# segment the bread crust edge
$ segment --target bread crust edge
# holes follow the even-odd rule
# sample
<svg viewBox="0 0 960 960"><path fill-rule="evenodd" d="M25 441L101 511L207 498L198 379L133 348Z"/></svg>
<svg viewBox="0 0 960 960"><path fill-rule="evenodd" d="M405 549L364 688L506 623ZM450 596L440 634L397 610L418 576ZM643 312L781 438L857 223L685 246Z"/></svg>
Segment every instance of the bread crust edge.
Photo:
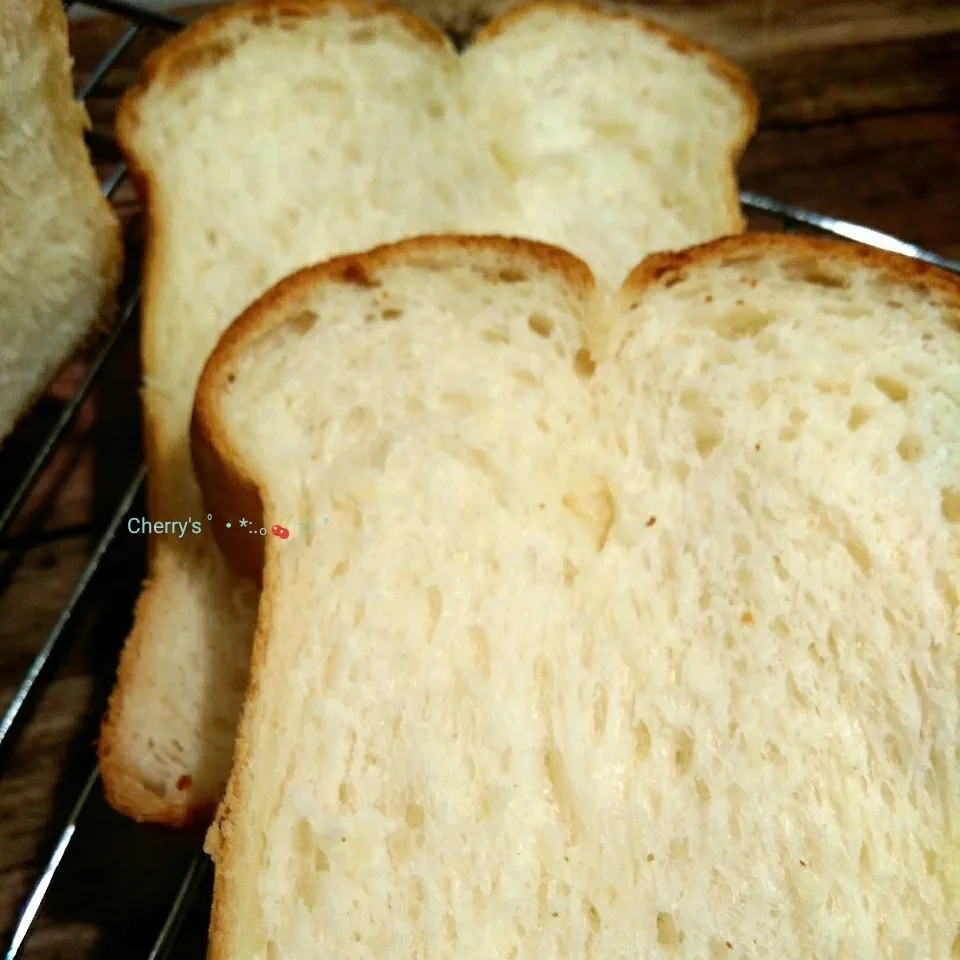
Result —
<svg viewBox="0 0 960 960"><path fill-rule="evenodd" d="M480 249L537 260L538 264L561 274L572 287L578 287L591 297L597 289L593 274L584 262L562 248L527 240L493 236L430 235L384 244L360 254L346 255L299 270L270 289L229 326L210 355L198 383L191 435L204 472L200 480L205 496L221 496L225 491L254 489L261 493L222 421L218 407L219 393L229 384L233 366L248 344L288 322L306 293L322 281L369 287L377 270L415 255ZM234 835L231 812L242 800L242 774L250 753L252 714L259 695L259 673L265 662L274 602L272 565L267 551L261 570L262 592L251 657L251 673L236 740L233 768L204 847L216 864L208 953L209 960L228 960L232 951L225 941L232 917L224 885L229 882ZM247 550L248 539L237 539L234 548ZM248 551L244 566L251 564Z"/></svg>
<svg viewBox="0 0 960 960"><path fill-rule="evenodd" d="M247 470L220 417L217 403L220 392L229 384L235 360L250 342L283 325L302 299L304 292L325 281L369 287L373 272L412 255L478 249L489 250L505 256L523 255L550 269L564 273L571 284L594 290L595 280L587 265L573 254L554 246L526 240L495 236L426 235L378 246L361 254L349 254L303 268L284 279L255 301L225 330L208 359L198 381L191 424L191 450L194 469L208 510L215 507L230 516L251 516L258 525L264 525L262 492L255 479ZM214 535L221 552L235 572L262 585L265 554L265 538L244 536L244 530L215 526Z"/></svg>
<svg viewBox="0 0 960 960"><path fill-rule="evenodd" d="M158 254L166 224L156 213L158 188L152 170L136 148L141 101L156 86L170 86L190 72L216 59L222 52L217 43L222 26L235 21L253 21L264 16L309 18L344 9L360 20L386 14L395 18L416 37L436 47L454 49L443 33L415 15L382 3L369 4L361 0L247 0L210 12L168 40L145 60L141 80L125 92L119 105L116 122L117 141L132 180L143 201L148 223L145 239L142 305L143 325L149 324L155 286L159 283ZM156 598L163 572L157 568L157 550L152 538L147 538L147 563L148 577L135 609L133 626L123 644L114 685L100 730L98 749L100 773L109 805L118 812L137 821L172 827L208 826L213 818L220 797L210 797L191 785L175 798L163 798L148 789L134 757L125 749L123 732L140 677L139 663L143 649L151 643ZM159 515L162 506L156 487L150 483L150 474L157 469L161 457L160 424L148 401L143 402L144 450L147 467L147 510L150 515ZM142 338L141 359L144 376L149 378L156 364L147 338Z"/></svg>
<svg viewBox="0 0 960 960"><path fill-rule="evenodd" d="M189 73L230 54L217 44L219 33L225 24L268 16L309 18L344 9L360 20L383 15L392 16L419 39L439 49L455 50L447 35L418 15L383 3L367 3L362 0L245 0L207 14L167 41L146 59L140 81L123 95L116 120L117 141L148 214L144 261L143 325L149 325L154 287L158 281L157 254L165 226L163 220L150 212L156 210L154 176L136 148L140 106L147 93L158 86L171 86ZM135 612L134 626L125 641L100 738L100 767L108 802L119 812L139 821L171 826L209 822L216 802L189 789L176 800L163 800L144 788L134 759L124 753L122 731L130 698L136 697L137 667L143 648L151 642L154 581L149 578ZM493 19L475 38L474 43L486 42L510 23L544 9L572 9L588 16L632 21L640 27L667 39L673 49L688 55L705 57L712 71L736 90L744 105L744 123L730 147L730 197L727 204L729 229L736 234L746 227L732 170L757 127L758 101L752 86L740 68L707 47L628 11L608 12L585 3L556 0L535 0ZM147 507L149 515L159 515L161 504L150 478L160 460L160 425L148 402L144 402L144 443L147 468ZM262 505L248 482L234 478L235 485L222 491L225 498L241 503L246 514L262 520ZM198 450L200 460L210 445L204 437L202 425L191 426L191 446ZM148 537L147 556L148 578L162 577L156 566L156 546ZM144 337L141 357L144 375L149 377L156 361ZM242 561L245 576L257 580L263 557Z"/></svg>
<svg viewBox="0 0 960 960"><path fill-rule="evenodd" d="M344 281L344 273L352 270L358 278L407 255L412 248L464 250L477 246L537 254L565 273L570 281L594 287L593 277L587 265L562 249L520 240L488 237L433 236L385 245L363 254L338 258L297 272L267 292L225 331L202 372L194 412L201 443L210 444L208 467L238 474L246 484L252 480L218 415L217 400L233 364L247 343L287 321L284 311L296 306L306 289L321 281ZM758 233L717 239L685 250L649 255L629 274L614 299L613 308L629 308L629 302L659 286L669 286L678 273L687 268L709 266L732 256L751 260L772 253L820 256L852 267L864 266L886 274L895 282L910 285L919 283L942 298L947 309L960 308L960 280L943 271L899 256L850 243L803 236ZM233 769L215 819L207 835L205 849L214 861L215 871L208 960L231 960L230 928L235 924L235 909L229 898L236 839L232 813L244 803L244 770L251 756L253 715L259 698L260 674L265 665L275 595L274 574L268 553L263 571L263 590L251 658L250 680L237 735Z"/></svg>
<svg viewBox="0 0 960 960"><path fill-rule="evenodd" d="M628 274L621 287L620 296L636 297L655 285L667 282L686 268L708 266L729 257L753 259L769 254L815 255L849 267L865 267L884 273L894 282L904 285L923 284L925 292L934 291L946 298L948 309L960 308L960 277L934 266L899 255L848 241L801 235L756 232L744 235L720 238L679 251L652 253Z"/></svg>

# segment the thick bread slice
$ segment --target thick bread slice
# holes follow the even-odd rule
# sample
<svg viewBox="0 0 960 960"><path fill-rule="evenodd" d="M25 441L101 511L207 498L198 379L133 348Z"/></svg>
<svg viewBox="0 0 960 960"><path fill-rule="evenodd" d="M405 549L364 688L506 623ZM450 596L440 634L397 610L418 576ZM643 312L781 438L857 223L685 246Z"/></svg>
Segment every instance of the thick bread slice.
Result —
<svg viewBox="0 0 960 960"><path fill-rule="evenodd" d="M536 5L493 25L461 59L440 34L412 15L354 3L287 2L236 7L213 15L174 39L148 65L146 82L123 101L119 137L147 195L149 235L143 334L150 516L153 521L201 521L204 533L150 538L150 575L123 658L101 744L101 767L111 804L138 818L177 824L209 818L225 784L246 680L257 593L226 569L209 531L240 520L216 505L204 510L190 464L188 431L195 384L203 363L226 324L271 284L307 263L427 231L498 232L554 241L582 254L609 283L616 285L642 253L741 230L732 165L756 121L753 95L739 71L707 52L635 18L605 15L574 5Z"/></svg>
<svg viewBox="0 0 960 960"><path fill-rule="evenodd" d="M645 261L611 303L598 296L584 264L555 249L499 240L417 240L299 272L254 305L225 335L201 377L194 420L197 458L205 488L256 487L270 520L289 511L330 521L284 540L268 537L263 595L237 757L219 822L208 838L217 865L212 960L580 958L948 958L960 925L960 282L893 257L800 238L749 236Z"/></svg>
<svg viewBox="0 0 960 960"><path fill-rule="evenodd" d="M120 228L111 207L102 195L83 138L89 120L84 107L74 102L66 16L59 0L0 0L0 277L0 440L7 435L47 384L100 322L111 318L122 259Z"/></svg>

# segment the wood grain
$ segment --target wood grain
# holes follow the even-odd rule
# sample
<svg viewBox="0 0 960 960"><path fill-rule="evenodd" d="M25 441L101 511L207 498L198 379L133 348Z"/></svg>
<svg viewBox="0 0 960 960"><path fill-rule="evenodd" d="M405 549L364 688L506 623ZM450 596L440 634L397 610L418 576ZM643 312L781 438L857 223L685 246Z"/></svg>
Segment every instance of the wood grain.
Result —
<svg viewBox="0 0 960 960"><path fill-rule="evenodd" d="M796 4L778 0L665 0L639 5L645 13L725 52L749 71L763 102L761 129L741 162L742 183L748 188L890 232L951 257L960 255L960 5L930 0L812 0ZM143 571L143 540L122 530L64 638L64 652L51 663L9 748L0 752L0 932L11 930L17 910L52 848L93 762L92 744ZM0 708L8 702L55 620L140 459L136 330L133 326L114 356L7 540L0 544ZM39 960L146 956L199 838L129 824L108 810L96 789L22 956ZM2 504L86 368L79 357L0 452L0 500ZM109 142L118 97L137 77L141 58L164 34L146 29L88 104L95 127L91 142L104 174L118 159ZM115 17L77 23L72 35L78 83L126 25ZM173 955L202 957L206 913L205 890ZM140 227L137 198L128 184L114 197L127 222L131 261L136 265ZM499 6L485 0L472 7L459 3L458 32L467 32Z"/></svg>

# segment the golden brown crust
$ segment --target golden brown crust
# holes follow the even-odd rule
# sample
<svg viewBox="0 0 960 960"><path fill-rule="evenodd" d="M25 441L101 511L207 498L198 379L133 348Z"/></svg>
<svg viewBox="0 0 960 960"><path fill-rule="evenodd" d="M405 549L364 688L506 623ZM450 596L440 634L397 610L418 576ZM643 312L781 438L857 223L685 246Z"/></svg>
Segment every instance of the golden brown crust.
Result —
<svg viewBox="0 0 960 960"><path fill-rule="evenodd" d="M227 516L241 516L250 518L254 530L264 526L264 512L257 485L240 471L227 469L226 462L236 462L228 438L214 433L209 419L202 415L197 416L196 407L191 423L191 451L194 469L202 492L205 506L211 511L215 509ZM229 529L217 523L214 527L214 537L220 550L234 571L241 576L260 583L265 551L264 539L260 537L242 537L243 529Z"/></svg>
<svg viewBox="0 0 960 960"><path fill-rule="evenodd" d="M135 607L133 626L123 645L114 686L109 699L98 742L98 765L106 799L116 811L137 821L179 827L202 822L210 815L209 806L190 797L174 802L147 789L139 772L123 748L124 715L136 690L135 682L143 650L149 640L157 587L156 582L148 579ZM117 141L127 166L129 175L144 204L149 224L145 237L141 303L144 326L148 323L158 277L155 265L163 223L150 213L155 207L155 182L147 167L141 164L135 145L139 100L144 88L135 87L128 90L121 102L116 121ZM159 460L158 445L159 425L147 399L143 403L144 427L144 451L147 467L147 511L150 516L158 515L158 493L149 479ZM149 338L141 336L141 356L144 376L149 377L155 366ZM156 574L156 550L152 537L146 537L148 578Z"/></svg>
<svg viewBox="0 0 960 960"><path fill-rule="evenodd" d="M621 297L636 298L655 285L668 283L687 268L719 264L729 258L743 258L758 259L770 254L814 255L851 267L860 266L881 272L891 281L907 285L922 284L925 290L945 298L949 309L960 307L960 277L932 266L891 253L843 241L800 235L755 233L742 236L720 238L677 252L664 252L650 255L628 275L621 288Z"/></svg>

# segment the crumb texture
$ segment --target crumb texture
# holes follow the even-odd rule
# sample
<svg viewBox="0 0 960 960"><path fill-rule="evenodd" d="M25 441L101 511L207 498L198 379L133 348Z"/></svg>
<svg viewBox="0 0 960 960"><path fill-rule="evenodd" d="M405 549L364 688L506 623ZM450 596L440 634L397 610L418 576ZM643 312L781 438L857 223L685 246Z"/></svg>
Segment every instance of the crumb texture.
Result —
<svg viewBox="0 0 960 960"><path fill-rule="evenodd" d="M306 18L282 11L227 21L202 43L195 42L167 61L138 103L126 146L151 177L153 242L143 334L145 411L152 428L149 468L152 519L182 521L206 516L190 461L188 430L195 388L203 363L229 322L274 283L302 266L408 236L432 232L501 233L555 242L582 255L613 286L645 253L740 230L730 153L750 123L741 95L711 72L705 58L677 54L658 36L576 11L539 11L460 57L449 47L425 43L391 15L359 16L333 3L326 14ZM216 803L228 773L255 617L255 596L231 576L210 537L155 538L151 601L142 605L106 733L116 765L103 770L109 786L115 772L126 771L148 789L159 805Z"/></svg>
<svg viewBox="0 0 960 960"><path fill-rule="evenodd" d="M270 609L256 695L245 716L246 760L232 778L231 844L218 863L218 956L247 960L329 957L357 960L668 956L692 960L869 957L949 960L959 924L960 673L960 340L955 303L879 270L788 245L756 251L704 259L640 292L626 288L614 310L601 312L588 291L531 257L486 250L399 254L373 271L369 288L319 281L290 309L300 320L278 326L238 354L218 407L229 435L279 511L300 507L331 521L314 535L269 548Z"/></svg>
<svg viewBox="0 0 960 960"><path fill-rule="evenodd" d="M23 0L0 9L0 211L0 440L7 434L108 310L120 263L119 227L109 206L102 197L83 139L88 120L83 106L74 103L65 15L58 0Z"/></svg>

